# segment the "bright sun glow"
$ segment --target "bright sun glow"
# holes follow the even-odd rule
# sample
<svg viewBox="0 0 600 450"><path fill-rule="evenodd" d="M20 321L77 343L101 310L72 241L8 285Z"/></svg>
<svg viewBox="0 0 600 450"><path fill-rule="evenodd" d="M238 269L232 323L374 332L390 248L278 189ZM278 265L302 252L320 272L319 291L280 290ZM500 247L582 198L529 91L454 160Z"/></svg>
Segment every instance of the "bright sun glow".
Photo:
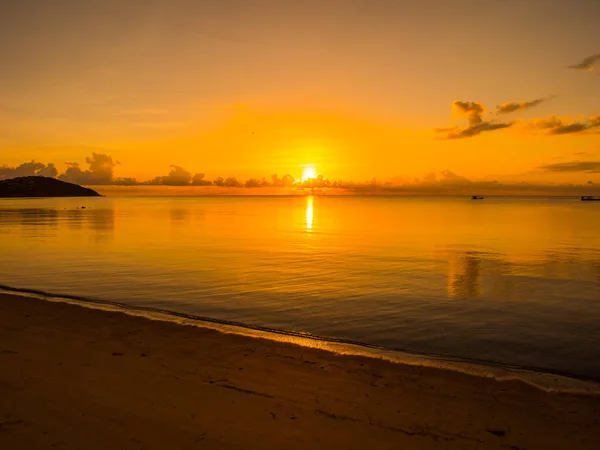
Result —
<svg viewBox="0 0 600 450"><path fill-rule="evenodd" d="M312 166L306 166L303 171L302 178L303 181L307 181L307 180L316 178L317 177L316 168Z"/></svg>

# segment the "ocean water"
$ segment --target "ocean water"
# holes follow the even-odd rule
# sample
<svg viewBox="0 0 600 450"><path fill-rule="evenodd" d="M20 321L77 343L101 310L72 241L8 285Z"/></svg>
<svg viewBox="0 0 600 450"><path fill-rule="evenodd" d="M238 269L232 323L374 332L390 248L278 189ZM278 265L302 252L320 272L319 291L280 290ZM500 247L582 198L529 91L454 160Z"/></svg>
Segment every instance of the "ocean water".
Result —
<svg viewBox="0 0 600 450"><path fill-rule="evenodd" d="M468 198L291 196L287 197L166 197L0 200L0 285L121 302L131 305L163 309L279 330L289 330L417 353L560 373L582 378L600 379L600 204L567 198L489 198L475 202Z"/></svg>

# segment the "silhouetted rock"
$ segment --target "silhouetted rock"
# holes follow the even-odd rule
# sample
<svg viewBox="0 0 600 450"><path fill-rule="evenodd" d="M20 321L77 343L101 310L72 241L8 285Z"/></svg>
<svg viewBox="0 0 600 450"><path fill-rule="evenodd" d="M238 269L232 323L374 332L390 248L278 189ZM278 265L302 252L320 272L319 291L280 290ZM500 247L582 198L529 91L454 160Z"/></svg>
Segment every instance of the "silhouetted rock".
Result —
<svg viewBox="0 0 600 450"><path fill-rule="evenodd" d="M61 181L53 178L38 176L28 176L4 180L0 180L0 198L15 197L97 197L102 196L94 190L70 183Z"/></svg>

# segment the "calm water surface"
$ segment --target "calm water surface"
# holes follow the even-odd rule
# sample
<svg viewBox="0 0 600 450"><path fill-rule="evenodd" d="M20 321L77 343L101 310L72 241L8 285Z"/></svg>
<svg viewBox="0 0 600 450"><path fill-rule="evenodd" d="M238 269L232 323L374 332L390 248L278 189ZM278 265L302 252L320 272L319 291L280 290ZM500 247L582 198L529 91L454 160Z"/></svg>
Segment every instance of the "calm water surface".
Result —
<svg viewBox="0 0 600 450"><path fill-rule="evenodd" d="M351 340L422 353L521 366L600 379L600 204L565 199L489 198L483 201L457 198L352 197L175 197L163 198L36 199L0 200L0 284L55 293L86 296L265 326Z"/></svg>

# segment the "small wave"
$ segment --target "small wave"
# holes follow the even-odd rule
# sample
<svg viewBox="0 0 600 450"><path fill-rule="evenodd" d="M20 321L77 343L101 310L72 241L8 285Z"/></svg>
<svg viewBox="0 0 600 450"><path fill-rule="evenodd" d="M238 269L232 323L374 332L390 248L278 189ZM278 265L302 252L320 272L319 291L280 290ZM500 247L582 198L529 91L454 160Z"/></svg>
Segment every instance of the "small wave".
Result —
<svg viewBox="0 0 600 450"><path fill-rule="evenodd" d="M302 346L317 348L341 354L361 356L387 360L392 362L433 367L501 380L519 380L546 391L556 391L600 395L600 378L584 377L564 371L548 370L543 368L503 364L492 361L473 358L460 358L428 353L421 353L397 347L386 347L354 340L323 336L291 330L285 330L224 319L220 319L159 308L135 305L85 296L53 293L37 289L21 288L0 284L0 293L15 294L75 304L143 316L151 319L175 322L182 324L216 329L222 332L293 343Z"/></svg>

